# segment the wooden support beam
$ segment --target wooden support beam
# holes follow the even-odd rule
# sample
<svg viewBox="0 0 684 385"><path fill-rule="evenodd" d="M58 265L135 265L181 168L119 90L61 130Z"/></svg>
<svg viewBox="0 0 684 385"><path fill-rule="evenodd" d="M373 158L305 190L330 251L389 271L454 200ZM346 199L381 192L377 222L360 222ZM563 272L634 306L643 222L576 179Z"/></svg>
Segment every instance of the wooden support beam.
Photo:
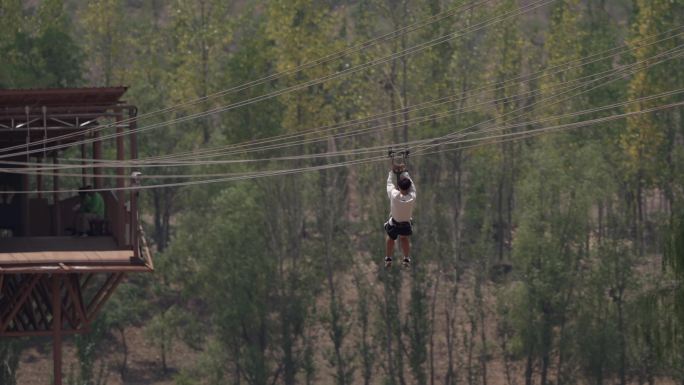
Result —
<svg viewBox="0 0 684 385"><path fill-rule="evenodd" d="M16 327L24 331L28 331L30 330L30 326L25 318L26 316L25 312L20 311L25 307L23 306L27 303L23 303L20 309L20 310L15 316L13 320Z"/></svg>
<svg viewBox="0 0 684 385"><path fill-rule="evenodd" d="M0 337L38 337L53 336L53 330L46 329L48 330L30 331L11 331L0 333ZM62 336L67 335L84 334L90 332L90 328L81 328L83 329L71 330L62 330Z"/></svg>
<svg viewBox="0 0 684 385"><path fill-rule="evenodd" d="M32 294L33 298L32 298L36 305L39 314L41 318L40 326L37 330L48 330L49 326L48 318L46 310L49 311L49 307L45 304L43 299L39 292L39 287L35 288Z"/></svg>
<svg viewBox="0 0 684 385"><path fill-rule="evenodd" d="M53 312L53 320L52 324L53 338L53 373L54 385L62 385L62 327L61 320L62 316L61 311L61 297L60 292L61 287L62 275L56 274L52 274L52 290Z"/></svg>
<svg viewBox="0 0 684 385"><path fill-rule="evenodd" d="M28 303L28 306L24 306L24 312L26 315L30 324L31 327L32 325L33 330L38 330L38 324L35 310L35 306L33 306L33 295L35 290L32 290Z"/></svg>
<svg viewBox="0 0 684 385"><path fill-rule="evenodd" d="M51 284L52 286L51 276L45 275L41 280L39 285L37 286L36 290L40 295L43 301L43 303L50 315L54 318L54 311L53 302L51 294ZM45 329L49 331L52 321L52 319L48 322L47 318L45 322L46 324Z"/></svg>
<svg viewBox="0 0 684 385"><path fill-rule="evenodd" d="M37 286L36 291L41 297L48 311L52 314L53 310L52 309L52 302L50 294L50 287L51 283L48 275L44 275Z"/></svg>
<svg viewBox="0 0 684 385"><path fill-rule="evenodd" d="M79 286L78 281L78 277L74 274L70 274L67 278L66 284L69 295L71 299L76 317L76 323L72 326L77 329L81 323L85 324L88 322L83 305L82 299L77 291ZM80 319L80 323L78 322Z"/></svg>
<svg viewBox="0 0 684 385"><path fill-rule="evenodd" d="M74 328L76 328L77 320L75 316L70 313L68 305L69 305L68 291L66 296L62 297L62 284L68 285L68 282L64 282L63 279L60 285L59 293L61 301L61 309L62 318L66 318L69 324ZM62 320L62 329L64 329L64 323ZM54 308L53 310L53 316L54 314Z"/></svg>
<svg viewBox="0 0 684 385"><path fill-rule="evenodd" d="M15 303L7 307L11 310L4 320L0 319L0 332L4 332L13 318L14 318L29 296L33 288L34 288L40 277L40 275L36 274L25 280L20 288L16 294L19 297L15 297L16 301L10 301ZM24 285L27 281L29 285Z"/></svg>
<svg viewBox="0 0 684 385"><path fill-rule="evenodd" d="M90 274L87 274L85 279L83 283L80 288L81 292L85 291L91 282L94 276L94 274L92 273L88 273Z"/></svg>
<svg viewBox="0 0 684 385"><path fill-rule="evenodd" d="M104 283L97 292L91 299L86 309L87 313L91 313L90 312L96 303L98 302L99 298L103 296L107 288L116 278L116 274L112 273L107 278ZM90 315L88 318L89 318L90 321Z"/></svg>
<svg viewBox="0 0 684 385"><path fill-rule="evenodd" d="M125 275L124 273L116 273L111 276L115 278L110 283L109 279L102 288L101 291L103 294L98 302L93 302L97 299L97 295L88 307L88 318L90 322L92 322L102 306L113 293L118 285L121 281Z"/></svg>
<svg viewBox="0 0 684 385"><path fill-rule="evenodd" d="M68 295L63 298L62 299L61 307L62 309L61 313L62 313L63 318L65 318L72 327L72 328L76 328L77 320L71 313L68 308L69 299ZM64 327L64 323L63 321L63 325Z"/></svg>
<svg viewBox="0 0 684 385"><path fill-rule="evenodd" d="M38 267L32 266L23 266L7 268L3 268L3 272L7 274L48 274L67 274L76 271L82 274L86 272L97 273L114 273L123 272L127 273L132 272L150 272L154 269L148 264L142 264L119 266L121 265L103 265L69 264L68 266L69 270L65 270L57 266L42 266Z"/></svg>

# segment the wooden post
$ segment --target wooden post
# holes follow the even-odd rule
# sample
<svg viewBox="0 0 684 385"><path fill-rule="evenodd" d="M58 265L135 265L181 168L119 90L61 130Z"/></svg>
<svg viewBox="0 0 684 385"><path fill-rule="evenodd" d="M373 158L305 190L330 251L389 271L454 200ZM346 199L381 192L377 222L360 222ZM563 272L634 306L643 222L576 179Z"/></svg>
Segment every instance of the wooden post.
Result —
<svg viewBox="0 0 684 385"><path fill-rule="evenodd" d="M62 385L62 341L61 326L62 313L61 315L62 306L60 289L62 276L59 274L52 274L52 297L53 319L52 325L53 337L53 361L54 381L54 385Z"/></svg>
<svg viewBox="0 0 684 385"><path fill-rule="evenodd" d="M81 156L82 162L81 162L84 167L82 167L82 186L86 186L87 185L87 181L86 174L87 168L85 167L86 163L86 146L85 144L81 144Z"/></svg>
<svg viewBox="0 0 684 385"><path fill-rule="evenodd" d="M99 137L99 132L95 131L93 134L96 140L93 143L93 162L97 164L102 158L102 141L98 139ZM101 167L93 167L93 186L97 189L102 188L102 178L100 177L101 173Z"/></svg>
<svg viewBox="0 0 684 385"><path fill-rule="evenodd" d="M23 219L22 224L22 236L30 236L30 215L29 201L30 197L28 192L29 188L29 174L21 174L22 182L22 189L25 193L22 194L21 199L22 204L21 205L22 215L21 213Z"/></svg>
<svg viewBox="0 0 684 385"><path fill-rule="evenodd" d="M42 170L37 174L36 178L37 178L36 184L38 192L37 195L40 200L43 196L42 189L43 191L43 185ZM38 157L37 159L40 164L39 168L43 169L42 168L43 164L42 166L43 161L42 157Z"/></svg>
<svg viewBox="0 0 684 385"><path fill-rule="evenodd" d="M56 151L53 154L54 176L53 174L53 204L55 212L54 213L54 223L55 227L54 236L60 236L62 232L61 229L62 228L61 221L61 209L60 205L59 182L58 168L56 167L59 163Z"/></svg>
<svg viewBox="0 0 684 385"><path fill-rule="evenodd" d="M22 179L23 183L23 190L24 192L22 202L22 211L23 221L22 226L23 236L29 236L30 228L30 216L29 218L30 211L29 204L30 206L29 199L30 197L28 192L30 185L29 180L30 174L24 174ZM30 167L29 162L30 164L30 125L29 106L25 106L26 120L26 128L27 132L26 143L26 167Z"/></svg>
<svg viewBox="0 0 684 385"><path fill-rule="evenodd" d="M131 216L130 225L131 243L134 249L134 257L140 257L139 253L138 226L138 198L139 190L130 190L130 212ZM137 136L135 131L137 128L137 122L136 117L137 113L136 109L131 107L129 110L130 149L130 160L137 159L138 155ZM132 167L130 170L131 174L133 170Z"/></svg>
<svg viewBox="0 0 684 385"><path fill-rule="evenodd" d="M116 181L118 203L117 208L118 220L117 239L119 247L126 247L126 235L125 226L127 221L125 203L125 192L121 188L125 187L125 179L123 178L125 170L121 167L118 167L116 172L118 177ZM117 151L117 161L122 162L125 158L125 146L123 134L123 128L121 124L122 118L122 111L118 110L116 115Z"/></svg>
<svg viewBox="0 0 684 385"><path fill-rule="evenodd" d="M46 113L47 109L46 106L42 106L43 130L44 130L43 145L43 156L39 158L39 162L42 169L42 163L48 163L46 151L47 141L48 140L47 121ZM43 191L43 179L42 170L37 176L38 178L37 182L38 194L38 198L42 198L43 194L42 189Z"/></svg>

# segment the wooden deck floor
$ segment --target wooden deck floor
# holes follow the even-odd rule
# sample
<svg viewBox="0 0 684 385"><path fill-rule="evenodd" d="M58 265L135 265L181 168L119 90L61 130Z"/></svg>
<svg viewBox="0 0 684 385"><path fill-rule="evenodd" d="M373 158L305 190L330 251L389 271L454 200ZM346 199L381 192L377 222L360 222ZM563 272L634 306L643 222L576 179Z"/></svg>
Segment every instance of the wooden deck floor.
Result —
<svg viewBox="0 0 684 385"><path fill-rule="evenodd" d="M118 250L113 237L91 237L85 238L63 237L17 237L13 238L0 238L0 267L15 265L41 265L82 263L93 264L130 264L134 254L132 250Z"/></svg>

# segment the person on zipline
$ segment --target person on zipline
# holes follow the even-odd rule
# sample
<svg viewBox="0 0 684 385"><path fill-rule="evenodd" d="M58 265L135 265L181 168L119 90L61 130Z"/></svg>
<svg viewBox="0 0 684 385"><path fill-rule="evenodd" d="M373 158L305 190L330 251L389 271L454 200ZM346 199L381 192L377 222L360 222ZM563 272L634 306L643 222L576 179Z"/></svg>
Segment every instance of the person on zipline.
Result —
<svg viewBox="0 0 684 385"><path fill-rule="evenodd" d="M387 268L391 267L395 241L399 237L403 254L403 265L406 266L410 265L410 246L409 237L412 233L412 213L416 199L416 192L415 185L406 170L404 165L395 166L389 172L386 187L388 196L390 200L390 216L388 221L383 225L387 234L385 265ZM393 180L393 174L397 174L397 186L395 187Z"/></svg>

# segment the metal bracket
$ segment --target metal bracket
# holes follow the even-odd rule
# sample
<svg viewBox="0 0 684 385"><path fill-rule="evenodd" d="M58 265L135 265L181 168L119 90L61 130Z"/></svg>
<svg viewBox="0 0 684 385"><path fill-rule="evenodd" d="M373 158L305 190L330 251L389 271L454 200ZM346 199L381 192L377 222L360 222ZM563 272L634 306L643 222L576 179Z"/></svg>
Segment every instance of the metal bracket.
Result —
<svg viewBox="0 0 684 385"><path fill-rule="evenodd" d="M410 150L407 148L403 148L398 150L394 150L391 146L388 150L388 156L391 161L392 170L396 170L398 166L399 167L403 166L404 170L408 170ZM401 172L395 172L398 178Z"/></svg>

